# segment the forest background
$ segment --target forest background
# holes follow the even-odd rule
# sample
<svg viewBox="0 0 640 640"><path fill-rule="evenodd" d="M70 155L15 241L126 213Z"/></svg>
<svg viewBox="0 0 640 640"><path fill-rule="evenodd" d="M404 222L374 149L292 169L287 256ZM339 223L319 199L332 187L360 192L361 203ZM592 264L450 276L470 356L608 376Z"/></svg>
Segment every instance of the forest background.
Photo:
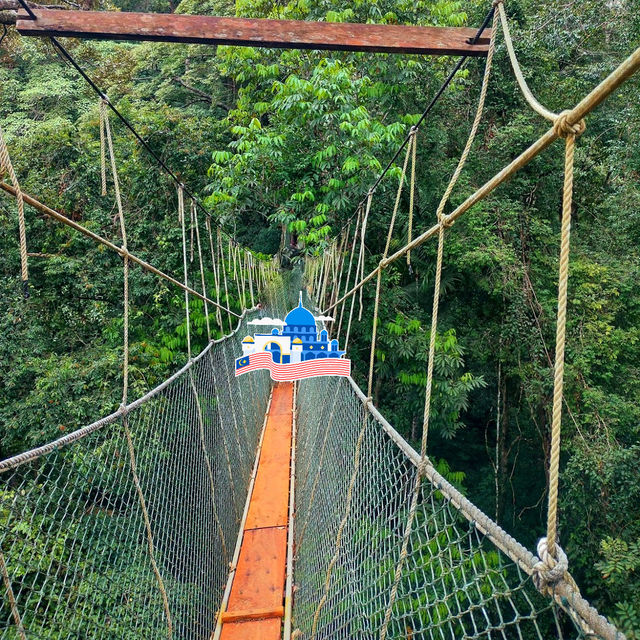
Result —
<svg viewBox="0 0 640 640"><path fill-rule="evenodd" d="M112 43L70 40L69 50L168 165L202 198L215 219L255 252L274 254L293 241L309 256L325 251L454 64L455 59L142 43ZM559 142L462 218L447 235L437 350L433 427L428 448L440 467L476 503L531 549L544 532L563 157ZM640 102L634 78L591 115L577 147L570 275L561 494L560 539L585 596L633 638L640 638L640 394ZM121 266L119 258L29 209L27 215L32 297L21 297L15 201L0 195L0 459L48 441L110 412L118 405L121 373ZM10 27L0 46L0 120L24 191L110 238L119 237L114 199L100 196L99 110L95 95L45 40L22 38ZM640 8L637 0L510 0L506 5L525 74L541 102L556 112L572 106L640 44ZM420 436L436 246L429 244L413 253L411 270L402 260L387 269L382 292L374 400L385 415L414 445ZM81 0L83 8L318 20L457 26L479 26L488 8L486 2L446 0L263 1L185 0ZM131 250L171 273L180 273L182 261L175 189L125 129L113 121ZM418 138L415 230L432 226L437 204L466 140L479 91L484 61L471 59L421 128ZM187 358L182 294L136 269L132 273L130 398L154 386ZM500 36L481 132L451 202L455 206L545 130L547 125L524 104L511 73ZM377 265L383 248L400 171L393 170L378 190L370 216L365 272ZM374 291L366 288L362 321L354 327L349 349L360 382L367 366ZM191 313L199 349L207 341L201 302L192 299ZM406 242L408 200L403 198L391 251Z"/></svg>

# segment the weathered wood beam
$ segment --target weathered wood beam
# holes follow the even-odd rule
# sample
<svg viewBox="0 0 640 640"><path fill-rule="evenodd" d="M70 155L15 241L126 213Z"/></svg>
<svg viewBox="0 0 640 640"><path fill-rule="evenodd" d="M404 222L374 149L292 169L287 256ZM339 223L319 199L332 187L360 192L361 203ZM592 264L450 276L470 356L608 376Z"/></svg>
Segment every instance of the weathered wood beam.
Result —
<svg viewBox="0 0 640 640"><path fill-rule="evenodd" d="M306 49L437 55L486 56L488 48L488 38L481 38L477 44L468 43L475 34L475 29L461 28L314 22L216 17L187 15L117 12L68 11L37 9L37 20L31 20L24 10L18 13L17 29L24 36L54 36L120 40L144 40L203 44Z"/></svg>

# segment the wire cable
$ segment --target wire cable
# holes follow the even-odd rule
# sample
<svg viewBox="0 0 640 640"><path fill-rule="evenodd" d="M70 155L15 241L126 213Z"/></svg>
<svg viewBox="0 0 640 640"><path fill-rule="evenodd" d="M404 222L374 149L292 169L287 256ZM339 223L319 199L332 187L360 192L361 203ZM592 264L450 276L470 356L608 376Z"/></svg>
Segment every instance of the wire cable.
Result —
<svg viewBox="0 0 640 640"><path fill-rule="evenodd" d="M193 201L196 205L206 216L215 221L225 234L237 245L239 244L235 237L225 231L222 227L213 217L197 197L178 177L158 155L147 142L109 99L108 97L82 68L68 51L55 37L51 36L50 41L62 56L81 76L93 90L107 105L117 117L152 157L156 162L175 183L177 187L181 188L186 196ZM18 0L22 6L32 19L37 20L37 16L29 6L25 0Z"/></svg>

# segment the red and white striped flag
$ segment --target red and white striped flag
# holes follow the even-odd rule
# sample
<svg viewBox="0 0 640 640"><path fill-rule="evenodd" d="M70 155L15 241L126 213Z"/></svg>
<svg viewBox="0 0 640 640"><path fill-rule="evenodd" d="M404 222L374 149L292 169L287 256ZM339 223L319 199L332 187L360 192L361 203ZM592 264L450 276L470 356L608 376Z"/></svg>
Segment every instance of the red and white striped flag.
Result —
<svg viewBox="0 0 640 640"><path fill-rule="evenodd" d="M252 371L264 369L269 370L272 380L280 382L297 380L320 376L350 376L351 366L351 360L343 358L323 358L295 363L281 364L273 362L271 353L263 351L236 359L235 377Z"/></svg>

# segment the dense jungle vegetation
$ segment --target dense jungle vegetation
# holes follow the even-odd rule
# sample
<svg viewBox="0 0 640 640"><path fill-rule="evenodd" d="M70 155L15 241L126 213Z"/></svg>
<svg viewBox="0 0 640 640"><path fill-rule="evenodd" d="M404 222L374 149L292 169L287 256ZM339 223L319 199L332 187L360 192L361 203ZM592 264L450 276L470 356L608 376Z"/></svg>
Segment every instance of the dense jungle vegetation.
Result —
<svg viewBox="0 0 640 640"><path fill-rule="evenodd" d="M455 62L451 58L266 50L244 48L68 41L70 51L162 157L201 196L215 218L257 253L273 254L293 239L305 254L321 254L341 228ZM430 453L456 471L468 496L531 549L544 530L550 425L563 155L558 142L464 217L447 234L438 342L436 391ZM631 80L592 114L577 147L570 280L561 495L561 541L584 595L633 638L640 637L640 109L638 79ZM114 409L119 401L121 369L121 259L29 209L27 213L32 296L22 299L14 200L3 195L0 199L0 376L0 459L50 440ZM111 238L119 237L114 199L100 196L98 102L82 79L59 58L48 42L20 37L11 27L0 45L0 120L24 191ZM637 0L510 0L507 5L518 55L539 101L556 111L573 106L640 43L640 12ZM419 441L432 296L435 243L414 252L411 272L402 260L387 269L382 292L374 400L389 420L414 444ZM479 26L488 2L474 0L237 1L236 7L221 0L101 0L99 8L336 21ZM174 187L117 121L113 121L131 249L171 273L180 273L182 257ZM432 226L437 204L467 138L479 91L484 61L471 59L419 132L415 230ZM527 108L516 86L500 35L485 115L474 149L450 204L460 202L547 129L547 125ZM131 397L143 393L186 359L182 294L136 269L132 273ZM380 260L397 186L397 173L381 183L370 214L366 273ZM363 321L356 325L349 347L361 382L367 366L374 287L365 288ZM405 196L391 250L405 244L408 220ZM206 340L201 306L194 300L192 311L200 347Z"/></svg>

